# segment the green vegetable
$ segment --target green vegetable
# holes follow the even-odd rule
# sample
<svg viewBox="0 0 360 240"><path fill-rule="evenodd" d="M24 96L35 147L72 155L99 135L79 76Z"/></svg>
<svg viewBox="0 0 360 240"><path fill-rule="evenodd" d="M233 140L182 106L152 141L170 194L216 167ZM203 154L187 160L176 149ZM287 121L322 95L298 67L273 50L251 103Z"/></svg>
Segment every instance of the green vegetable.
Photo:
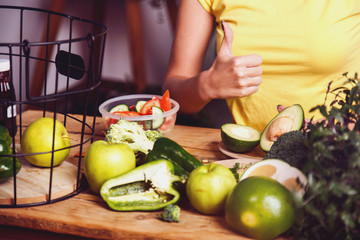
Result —
<svg viewBox="0 0 360 240"><path fill-rule="evenodd" d="M285 133L278 138L273 144L270 149L266 154L263 159L280 159L297 168L302 168L307 158L308 150L305 142L306 140L306 134L301 131L296 130Z"/></svg>
<svg viewBox="0 0 360 240"><path fill-rule="evenodd" d="M5 181L12 177L13 177L14 171L13 157L0 157L0 183ZM16 159L15 157L16 174L20 171L21 167L21 164L17 157Z"/></svg>
<svg viewBox="0 0 360 240"><path fill-rule="evenodd" d="M7 128L1 125L0 126L0 183L5 181L14 176L14 158L11 156L13 152L13 150L11 147L11 143L12 139ZM21 168L21 164L18 158L15 157L15 165L16 169L15 171L16 175L20 170Z"/></svg>
<svg viewBox="0 0 360 240"><path fill-rule="evenodd" d="M261 133L258 131L250 127L238 124L230 123L226 123L221 126L221 137L224 144L228 149L234 152L247 152L251 150L257 146L260 141L260 139Z"/></svg>
<svg viewBox="0 0 360 240"><path fill-rule="evenodd" d="M229 168L230 170L233 174L236 180L236 182L239 182L240 180L240 176L238 171L241 169L240 163L238 162L236 162L232 168Z"/></svg>
<svg viewBox="0 0 360 240"><path fill-rule="evenodd" d="M169 222L180 222L180 214L181 210L179 206L174 204L173 204L166 206L163 210L163 212L158 217L164 221Z"/></svg>
<svg viewBox="0 0 360 240"><path fill-rule="evenodd" d="M0 125L0 139L5 141L7 146L10 146L12 142L12 139L7 128L5 126L1 125Z"/></svg>
<svg viewBox="0 0 360 240"><path fill-rule="evenodd" d="M118 211L149 211L158 210L175 203L179 200L180 196L179 192L173 188L173 182L182 181L182 178L174 174L174 167L171 162L164 160L158 160L152 162L146 163L126 173L114 178L107 180L102 186L100 192L101 196L111 209Z"/></svg>
<svg viewBox="0 0 360 240"><path fill-rule="evenodd" d="M247 169L252 165L252 163L250 164L244 164L237 162L233 165L234 166L228 169L233 173L233 174L236 180L236 182L239 182Z"/></svg>
<svg viewBox="0 0 360 240"><path fill-rule="evenodd" d="M140 113L143 106L146 102L145 100L141 100L137 102L135 106L135 111L139 113Z"/></svg>
<svg viewBox="0 0 360 240"><path fill-rule="evenodd" d="M165 137L161 137L155 141L153 148L148 154L146 158L146 162L150 162L155 161L159 159L165 159L173 163L175 171L175 174L185 178L189 176L190 172L196 168L204 164L188 152L177 143L170 139Z"/></svg>
<svg viewBox="0 0 360 240"><path fill-rule="evenodd" d="M335 94L335 100L327 107L324 105L314 107L312 111L319 110L324 117L324 121L315 123L310 123L306 129L307 135L306 143L309 148L309 154L306 162L301 170L307 175L308 181L308 188L303 199L299 199L298 203L303 213L298 218L297 224L293 228L291 233L295 239L360 239L360 130L360 83L357 73L352 79L345 74L346 81L342 87L333 89L332 86L333 82L330 82L327 94Z"/></svg>
<svg viewBox="0 0 360 240"><path fill-rule="evenodd" d="M145 133L147 137L150 141L154 142L159 138L163 136L157 131L155 130L146 130Z"/></svg>
<svg viewBox="0 0 360 240"><path fill-rule="evenodd" d="M152 124L151 129L156 129L161 127L165 121L165 118L163 117L160 118L155 118L153 121L152 119L151 126ZM162 115L164 111L159 107L155 106L153 106L152 109L152 115Z"/></svg>
<svg viewBox="0 0 360 240"><path fill-rule="evenodd" d="M8 145L8 144L5 140L1 139L0 140L0 156L3 155L10 155L12 151L11 150L10 145Z"/></svg>
<svg viewBox="0 0 360 240"><path fill-rule="evenodd" d="M139 124L122 119L121 119L115 124L111 124L107 132L107 136L110 142L115 143L124 143L130 146L133 150L136 156L137 162L138 164L142 163L142 162L145 157L153 147L154 143L157 138L161 137L161 134L156 131L144 131L142 127Z"/></svg>
<svg viewBox="0 0 360 240"><path fill-rule="evenodd" d="M119 104L112 108L110 108L112 109L108 112L113 113L117 111L121 111L119 112L124 111L130 111L130 107L129 109L128 105L124 104Z"/></svg>

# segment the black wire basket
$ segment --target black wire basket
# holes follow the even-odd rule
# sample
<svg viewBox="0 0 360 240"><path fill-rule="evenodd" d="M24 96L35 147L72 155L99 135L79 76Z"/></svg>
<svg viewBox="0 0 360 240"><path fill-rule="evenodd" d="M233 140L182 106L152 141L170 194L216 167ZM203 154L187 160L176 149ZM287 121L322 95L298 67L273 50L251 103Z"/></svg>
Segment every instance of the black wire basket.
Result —
<svg viewBox="0 0 360 240"><path fill-rule="evenodd" d="M86 146L91 144L95 135L96 118L98 106L98 89L101 83L101 76L107 29L104 25L96 22L42 9L24 7L0 6L0 20L9 16L14 20L11 24L7 21L1 21L0 28L2 35L0 42L0 58L7 58L10 63L10 80L15 91L11 99L0 99L1 107L9 106L16 117L12 118L9 129L15 129L17 134L12 137L12 154L0 155L0 159L12 158L13 173L11 177L0 183L0 207L22 207L48 204L69 198L81 192L87 185L82 169L82 159ZM27 162L25 158L33 153L22 153L20 143L27 126L34 120L42 117L48 117L54 120L52 127L56 126L55 119L61 122L69 133L72 145L55 150L55 129L53 132L52 151L34 153L40 155L49 153L51 157L51 167L38 167ZM58 166L54 166L54 157L57 151L66 150L70 148L70 155ZM20 161L21 165L20 171L16 173L16 161Z"/></svg>

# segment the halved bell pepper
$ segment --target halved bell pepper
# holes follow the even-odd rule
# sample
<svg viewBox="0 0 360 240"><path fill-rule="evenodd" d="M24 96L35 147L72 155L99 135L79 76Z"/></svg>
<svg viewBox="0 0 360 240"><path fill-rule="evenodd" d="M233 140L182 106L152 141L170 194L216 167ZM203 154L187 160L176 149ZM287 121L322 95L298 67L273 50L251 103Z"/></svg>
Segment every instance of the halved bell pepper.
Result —
<svg viewBox="0 0 360 240"><path fill-rule="evenodd" d="M154 142L153 149L146 155L146 162L154 161L160 159L165 159L173 163L175 171L175 174L187 178L192 170L198 167L203 165L203 163L187 151L177 143L170 139L165 137L161 137Z"/></svg>
<svg viewBox="0 0 360 240"><path fill-rule="evenodd" d="M184 181L181 177L174 175L174 167L172 163L164 159L159 160L143 164L128 172L117 177L108 180L101 186L100 194L103 199L111 209L118 211L152 211L161 209L168 205L176 203L180 198L180 193L173 188L173 183L179 181Z"/></svg>

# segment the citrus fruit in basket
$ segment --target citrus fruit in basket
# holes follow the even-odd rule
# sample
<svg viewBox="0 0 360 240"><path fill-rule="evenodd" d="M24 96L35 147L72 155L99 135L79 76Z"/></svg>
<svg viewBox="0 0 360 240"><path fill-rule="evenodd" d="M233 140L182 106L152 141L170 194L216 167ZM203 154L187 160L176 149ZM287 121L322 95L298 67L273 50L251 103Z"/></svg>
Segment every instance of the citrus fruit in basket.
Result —
<svg viewBox="0 0 360 240"><path fill-rule="evenodd" d="M227 199L225 207L225 215L226 221L231 228L240 233L248 237L259 239L272 239L284 233L292 226L295 221L296 213L295 203L292 195L285 187L275 180L267 177L253 176L240 181L230 193Z"/></svg>
<svg viewBox="0 0 360 240"><path fill-rule="evenodd" d="M54 153L53 166L57 166L67 158L70 152L71 142L67 131L64 125L60 121L56 120L55 123L55 133L53 133L54 129L54 118L44 117L43 118L39 118L32 122L25 130L21 139L21 150L26 160L30 163L36 166L43 167L50 167L51 165L52 154L53 144L53 134L54 136Z"/></svg>
<svg viewBox="0 0 360 240"><path fill-rule="evenodd" d="M288 190L301 196L304 195L307 183L307 179L303 173L298 169L289 165L289 164L284 161L277 159L266 159L268 160L263 160L252 165L245 171L241 177L240 181L245 179L251 176L262 176L269 177L279 182L287 188Z"/></svg>

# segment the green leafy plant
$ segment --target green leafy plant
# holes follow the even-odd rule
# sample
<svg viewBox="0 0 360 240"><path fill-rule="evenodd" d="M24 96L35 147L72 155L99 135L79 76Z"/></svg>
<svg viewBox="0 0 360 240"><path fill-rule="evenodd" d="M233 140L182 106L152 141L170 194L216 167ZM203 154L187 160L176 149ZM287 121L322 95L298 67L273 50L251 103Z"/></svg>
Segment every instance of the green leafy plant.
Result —
<svg viewBox="0 0 360 240"><path fill-rule="evenodd" d="M297 222L291 230L291 235L296 239L360 239L360 82L357 74L350 78L345 72L344 77L347 81L340 87L332 88L334 82L329 83L324 105L318 106L312 109L312 111L320 111L324 118L321 122L309 123L305 130L306 132L306 144L308 148L307 158L301 170L308 176L308 188L304 198L299 200L299 204L301 212ZM325 104L329 94L333 94L335 98L326 108Z"/></svg>

